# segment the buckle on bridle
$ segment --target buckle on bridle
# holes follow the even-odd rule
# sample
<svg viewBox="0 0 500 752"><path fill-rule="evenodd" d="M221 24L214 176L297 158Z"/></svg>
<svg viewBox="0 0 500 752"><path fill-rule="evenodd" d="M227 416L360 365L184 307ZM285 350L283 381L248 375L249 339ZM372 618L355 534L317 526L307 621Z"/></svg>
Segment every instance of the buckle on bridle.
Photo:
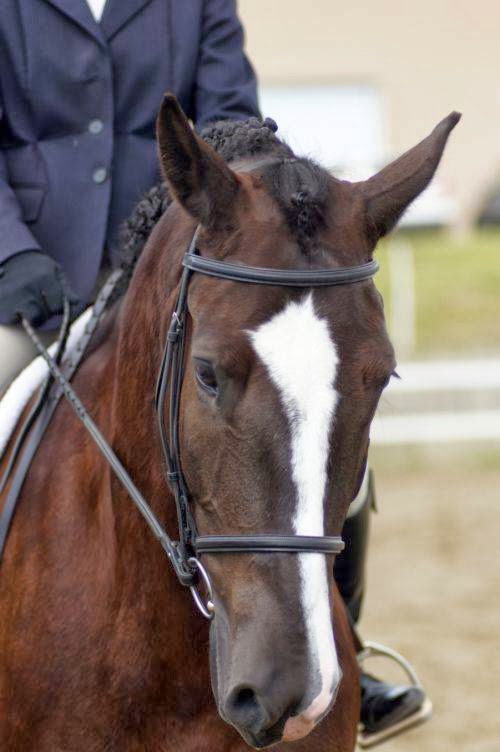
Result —
<svg viewBox="0 0 500 752"><path fill-rule="evenodd" d="M171 321L167 335L167 340L172 343L176 343L183 325L181 320L176 310L174 310L172 314Z"/></svg>
<svg viewBox="0 0 500 752"><path fill-rule="evenodd" d="M161 544L167 555L174 569L176 575L179 581L183 586L191 588L195 584L196 578L196 573L192 567L187 566L188 561L182 552L182 547L178 542L174 542L169 538L165 536L160 539Z"/></svg>

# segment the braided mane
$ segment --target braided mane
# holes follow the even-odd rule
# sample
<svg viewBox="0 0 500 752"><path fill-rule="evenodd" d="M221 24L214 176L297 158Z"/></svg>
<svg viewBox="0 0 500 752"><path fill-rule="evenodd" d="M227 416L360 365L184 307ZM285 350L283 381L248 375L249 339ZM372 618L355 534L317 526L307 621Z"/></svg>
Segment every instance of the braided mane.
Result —
<svg viewBox="0 0 500 752"><path fill-rule="evenodd" d="M317 231L324 225L325 206L328 195L328 184L332 176L311 160L295 158L291 148L275 134L279 126L269 117L263 121L255 117L243 121L218 121L201 129L200 136L229 163L238 159L259 156L269 156L274 158L264 170L262 176L271 195L275 198L291 230L296 236L300 246L306 252ZM125 291L138 259L153 228L172 201L167 186L163 183L159 183L148 191L135 208L123 226L120 239L121 265L125 273L120 293Z"/></svg>

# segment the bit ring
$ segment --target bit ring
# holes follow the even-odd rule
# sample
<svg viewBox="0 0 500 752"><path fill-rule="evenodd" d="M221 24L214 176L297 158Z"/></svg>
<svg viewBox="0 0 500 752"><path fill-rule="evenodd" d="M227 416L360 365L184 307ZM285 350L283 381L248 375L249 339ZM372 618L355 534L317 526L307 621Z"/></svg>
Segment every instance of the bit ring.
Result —
<svg viewBox="0 0 500 752"><path fill-rule="evenodd" d="M200 575L206 590L207 597L205 603L195 584L190 587L191 594L198 609L204 617L211 621L214 617L215 613L215 608L213 600L212 586L207 572L199 560L195 557L190 557L187 563Z"/></svg>

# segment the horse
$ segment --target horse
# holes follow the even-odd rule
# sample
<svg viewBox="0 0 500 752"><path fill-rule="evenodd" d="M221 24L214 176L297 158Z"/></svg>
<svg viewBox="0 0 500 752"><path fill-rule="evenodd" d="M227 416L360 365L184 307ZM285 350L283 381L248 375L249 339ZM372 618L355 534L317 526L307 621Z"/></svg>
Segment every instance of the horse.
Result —
<svg viewBox="0 0 500 752"><path fill-rule="evenodd" d="M359 684L355 642L333 578L333 557L327 553L283 551L205 553L203 561L213 587L213 618L209 623L197 612L125 491L67 403L60 402L26 476L0 570L0 747L11 752L237 752L274 745L281 752L349 752L354 749L359 717ZM312 288L249 284L194 273L188 290L184 364L179 405L179 449L194 519L201 535L338 535L365 472L371 422L381 394L395 368L395 357L385 326L382 300L371 278L349 284ZM297 271L332 270L370 263L377 243L432 178L458 114L448 115L423 141L366 181L352 183L338 179L309 159L297 157L269 125L215 125L219 151L195 133L172 95L166 95L157 120L160 165L171 197L137 260L126 292L108 310L72 383L112 448L172 535L178 526L174 496L166 482L155 416L155 388L165 340L179 293L183 257L195 233L199 257L246 267ZM223 158L228 127L234 129L232 159ZM159 407L168 422L169 401Z"/></svg>

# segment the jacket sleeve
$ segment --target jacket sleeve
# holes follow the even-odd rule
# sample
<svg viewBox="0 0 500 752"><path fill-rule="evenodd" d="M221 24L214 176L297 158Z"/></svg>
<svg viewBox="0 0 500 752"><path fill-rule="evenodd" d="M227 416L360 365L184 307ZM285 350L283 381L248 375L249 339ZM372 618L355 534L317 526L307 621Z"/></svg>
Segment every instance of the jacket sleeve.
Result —
<svg viewBox="0 0 500 752"><path fill-rule="evenodd" d="M19 252L27 250L41 250L40 246L22 219L22 213L21 208L14 192L10 186L7 166L4 154L0 148L0 264ZM4 113L2 100L0 91L0 132L3 127Z"/></svg>
<svg viewBox="0 0 500 752"><path fill-rule="evenodd" d="M257 83L254 71L244 52L244 36L242 26L237 15L235 0L204 0L201 39L196 80L195 101L195 119L198 126L219 119L243 119L253 116L260 116L257 95Z"/></svg>

